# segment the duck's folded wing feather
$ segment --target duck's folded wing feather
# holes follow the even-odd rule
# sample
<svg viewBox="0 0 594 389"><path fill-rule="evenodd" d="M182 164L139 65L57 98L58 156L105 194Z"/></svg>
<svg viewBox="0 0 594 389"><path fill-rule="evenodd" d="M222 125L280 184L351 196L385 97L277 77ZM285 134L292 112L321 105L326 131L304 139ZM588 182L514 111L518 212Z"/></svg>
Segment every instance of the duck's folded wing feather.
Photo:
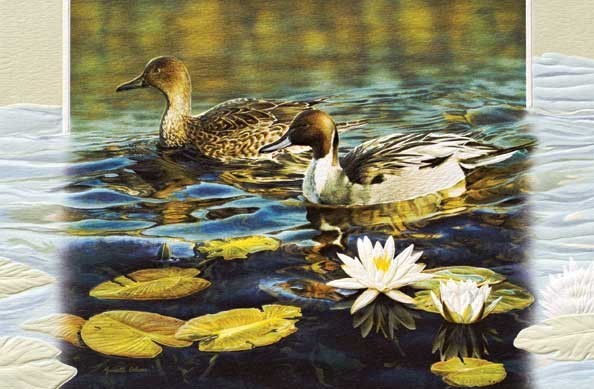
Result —
<svg viewBox="0 0 594 389"><path fill-rule="evenodd" d="M221 132L242 130L247 128L258 129L264 129L276 125L288 126L290 122L299 112L310 108L314 105L323 101L322 99L309 101L288 101L240 98L226 101L199 115L202 128L209 132Z"/></svg>
<svg viewBox="0 0 594 389"><path fill-rule="evenodd" d="M449 158L455 155L459 159L475 158L487 154L499 149L492 146L483 144L475 141L471 138L462 135L433 133L429 134L411 133L407 134L395 134L368 141L355 148L341 159L341 165L351 182L367 185L383 182L386 175L398 175L402 168L428 168L438 166Z"/></svg>

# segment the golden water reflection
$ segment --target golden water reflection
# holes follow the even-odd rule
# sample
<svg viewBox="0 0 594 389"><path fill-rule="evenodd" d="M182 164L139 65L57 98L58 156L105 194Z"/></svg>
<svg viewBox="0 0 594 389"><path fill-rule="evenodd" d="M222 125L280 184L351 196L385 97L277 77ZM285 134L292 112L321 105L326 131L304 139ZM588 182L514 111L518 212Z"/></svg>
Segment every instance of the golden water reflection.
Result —
<svg viewBox="0 0 594 389"><path fill-rule="evenodd" d="M150 101L139 105L136 99L114 97L114 86L141 71L148 59L160 55L174 55L183 59L189 66L197 99L201 107L233 96L281 96L301 91L332 92L325 87L359 87L388 80L406 80L407 76L422 69L426 72L479 70L482 64L515 60L524 56L524 20L523 5L514 0L484 1L431 0L297 1L282 0L271 2L206 0L138 1L132 6L127 2L110 2L108 7L102 0L72 0L72 67L71 82L74 118L97 118L109 116L114 109L147 106L155 110L162 103L155 98L141 98L146 92L138 92L138 99Z"/></svg>

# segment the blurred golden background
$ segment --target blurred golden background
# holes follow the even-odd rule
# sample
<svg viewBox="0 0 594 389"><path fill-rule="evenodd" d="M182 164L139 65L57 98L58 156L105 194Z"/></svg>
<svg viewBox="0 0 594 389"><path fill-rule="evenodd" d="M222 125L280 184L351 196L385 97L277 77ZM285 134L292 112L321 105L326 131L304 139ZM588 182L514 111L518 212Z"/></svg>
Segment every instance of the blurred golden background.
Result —
<svg viewBox="0 0 594 389"><path fill-rule="evenodd" d="M207 106L228 98L244 96L281 97L310 92L328 94L337 93L336 88L356 88L388 81L405 83L410 74L430 74L441 71L454 72L478 71L485 62L497 62L506 67L506 60L524 61L525 49L524 1L511 0L495 1L416 0L312 1L225 1L211 0L195 1L181 0L161 2L152 0L124 1L72 0L71 85L73 116L80 118L106 117L111 110L132 106L139 97L145 109L161 109L161 99L142 99L139 95L114 98L115 86L140 72L150 58L161 55L175 55L187 62L193 81L195 104Z"/></svg>

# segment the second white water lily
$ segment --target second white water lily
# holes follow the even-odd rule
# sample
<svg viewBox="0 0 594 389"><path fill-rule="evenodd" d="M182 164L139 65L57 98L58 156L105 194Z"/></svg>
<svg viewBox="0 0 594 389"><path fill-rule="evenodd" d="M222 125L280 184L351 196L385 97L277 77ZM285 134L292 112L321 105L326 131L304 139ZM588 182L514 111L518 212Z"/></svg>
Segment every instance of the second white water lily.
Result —
<svg viewBox="0 0 594 389"><path fill-rule="evenodd" d="M438 296L431 290L431 297L436 308L443 317L449 322L463 324L470 324L481 320L490 314L501 300L501 297L495 300L487 306L486 303L491 291L491 287L485 284L479 288L476 282L470 280L462 281L447 280L449 281L440 283L440 295Z"/></svg>
<svg viewBox="0 0 594 389"><path fill-rule="evenodd" d="M342 268L350 277L331 281L328 285L344 289L367 289L355 300L350 313L354 313L375 300L381 293L398 302L409 304L414 304L414 299L399 290L399 289L412 283L433 278L431 274L422 273L426 265L416 262L421 256L423 252L413 252L414 244L409 246L395 257L395 244L392 237L387 238L384 248L378 241L374 246L368 237L357 240L358 257L352 258L343 254L337 254L343 263Z"/></svg>

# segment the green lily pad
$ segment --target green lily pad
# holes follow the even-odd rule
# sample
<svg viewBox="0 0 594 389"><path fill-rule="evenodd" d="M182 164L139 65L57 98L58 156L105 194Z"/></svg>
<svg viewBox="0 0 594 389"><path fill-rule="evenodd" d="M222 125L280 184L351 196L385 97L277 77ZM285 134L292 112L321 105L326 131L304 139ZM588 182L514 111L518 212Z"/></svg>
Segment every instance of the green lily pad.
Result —
<svg viewBox="0 0 594 389"><path fill-rule="evenodd" d="M448 360L434 363L431 367L431 372L442 377L442 379L446 384L458 387L482 387L497 384L505 379L507 374L503 364L499 363L494 363L486 360L474 358L452 358Z"/></svg>
<svg viewBox="0 0 594 389"><path fill-rule="evenodd" d="M203 243L202 245L196 247L197 251L206 256L207 259L216 258L221 258L225 260L242 259L247 259L250 254L263 251L276 251L281 245L281 241L274 238L263 236L249 236L243 237L211 240Z"/></svg>
<svg viewBox="0 0 594 389"><path fill-rule="evenodd" d="M425 273L435 274L432 279L417 282L411 285L414 289L438 289L440 281L454 280L455 281L462 281L471 280L476 282L481 285L486 283L492 285L498 284L504 282L506 278L504 276L486 268L467 266L451 266L447 267L441 267L424 270Z"/></svg>
<svg viewBox="0 0 594 389"><path fill-rule="evenodd" d="M509 282L504 282L499 284L493 285L490 295L485 305L489 304L496 299L500 297L502 298L491 313L504 313L516 309L521 310L530 306L534 301L534 297L525 289ZM430 295L431 290L420 290L415 293L415 308L433 313L439 313L434 305ZM439 291L438 286L434 291Z"/></svg>

